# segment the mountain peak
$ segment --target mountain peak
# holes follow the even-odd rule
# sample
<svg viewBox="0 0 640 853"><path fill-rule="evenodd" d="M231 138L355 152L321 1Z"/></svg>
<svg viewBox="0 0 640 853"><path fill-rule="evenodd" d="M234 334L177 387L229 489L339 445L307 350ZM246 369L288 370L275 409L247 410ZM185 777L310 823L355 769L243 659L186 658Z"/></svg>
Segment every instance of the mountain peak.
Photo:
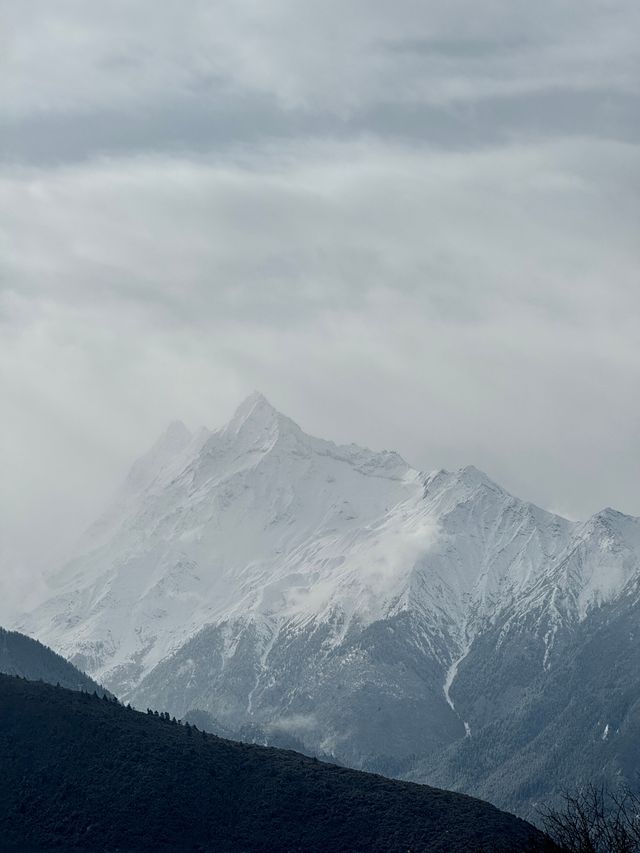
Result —
<svg viewBox="0 0 640 853"><path fill-rule="evenodd" d="M145 489L165 465L188 445L192 438L191 432L182 421L177 420L170 423L166 430L158 439L149 451L135 462L129 472L126 482L127 489L137 492Z"/></svg>
<svg viewBox="0 0 640 853"><path fill-rule="evenodd" d="M503 490L484 472L472 465L467 465L453 472L453 476L456 481L462 483L468 487L477 488L485 486L501 491Z"/></svg>
<svg viewBox="0 0 640 853"><path fill-rule="evenodd" d="M255 414L265 414L267 413L277 415L279 414L263 394L259 390L254 390L237 408L233 416L232 421L243 421Z"/></svg>
<svg viewBox="0 0 640 853"><path fill-rule="evenodd" d="M231 419L223 429L223 433L236 435L250 433L257 436L265 433L280 432L285 425L299 432L299 429L295 423L275 409L263 394L258 391L254 391L239 405Z"/></svg>
<svg viewBox="0 0 640 853"><path fill-rule="evenodd" d="M167 444L184 446L191 438L192 434L182 420L174 420L169 425L157 443L161 442Z"/></svg>

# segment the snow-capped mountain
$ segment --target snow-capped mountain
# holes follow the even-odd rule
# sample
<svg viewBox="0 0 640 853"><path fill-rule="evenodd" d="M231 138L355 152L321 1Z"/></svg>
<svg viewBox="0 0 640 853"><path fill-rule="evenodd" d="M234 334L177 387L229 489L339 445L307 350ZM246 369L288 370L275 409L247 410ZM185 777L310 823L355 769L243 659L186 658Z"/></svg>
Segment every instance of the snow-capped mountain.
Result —
<svg viewBox="0 0 640 853"><path fill-rule="evenodd" d="M640 568L640 522L607 509L584 523L571 522L515 498L473 467L422 474L392 452L375 453L353 445L341 446L309 436L255 393L222 429L191 434L183 424L172 424L149 453L135 463L116 501L83 538L74 557L51 578L51 597L19 626L56 649L129 702L163 708L181 716L195 709L211 712L222 724L237 727L248 724L287 729L311 749L355 765L397 773L408 772L417 759L463 740L503 712L510 713L541 673L551 672L577 630L599 607L623 597L638 579ZM463 689L473 659L475 674L486 668L493 681L476 682L472 698Z"/></svg>

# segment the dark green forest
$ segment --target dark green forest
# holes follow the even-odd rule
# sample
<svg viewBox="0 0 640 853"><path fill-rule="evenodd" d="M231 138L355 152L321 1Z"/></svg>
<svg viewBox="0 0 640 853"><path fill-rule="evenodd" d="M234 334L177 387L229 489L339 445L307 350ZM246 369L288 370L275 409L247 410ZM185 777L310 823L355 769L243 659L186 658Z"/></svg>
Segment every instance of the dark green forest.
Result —
<svg viewBox="0 0 640 853"><path fill-rule="evenodd" d="M5 850L134 851L423 851L455 853L526 850L531 839L540 840L540 834L528 823L471 797L334 766L294 752L227 741L153 712L143 713L124 707L113 699L0 674L0 826Z"/></svg>

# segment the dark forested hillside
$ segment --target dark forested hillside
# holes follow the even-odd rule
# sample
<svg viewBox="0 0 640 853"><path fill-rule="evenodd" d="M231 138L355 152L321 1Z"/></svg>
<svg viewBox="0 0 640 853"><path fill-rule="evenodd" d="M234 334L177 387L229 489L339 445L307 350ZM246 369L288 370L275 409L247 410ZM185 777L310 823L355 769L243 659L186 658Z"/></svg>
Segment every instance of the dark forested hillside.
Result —
<svg viewBox="0 0 640 853"><path fill-rule="evenodd" d="M0 673L18 676L34 681L40 680L52 684L57 684L73 690L104 693L103 688L64 658L41 643L19 632L9 631L0 628Z"/></svg>
<svg viewBox="0 0 640 853"><path fill-rule="evenodd" d="M5 849L25 850L146 851L448 851L524 851L533 827L481 801L461 795L332 766L299 754L226 741L164 718L127 709L110 699L0 675L0 824Z"/></svg>

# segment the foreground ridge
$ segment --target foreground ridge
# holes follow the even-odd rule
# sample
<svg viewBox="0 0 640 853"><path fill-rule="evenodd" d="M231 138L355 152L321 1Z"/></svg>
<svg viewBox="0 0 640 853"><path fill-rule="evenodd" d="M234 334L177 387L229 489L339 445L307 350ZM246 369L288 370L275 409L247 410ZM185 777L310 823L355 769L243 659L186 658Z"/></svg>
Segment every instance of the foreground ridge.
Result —
<svg viewBox="0 0 640 853"><path fill-rule="evenodd" d="M0 675L0 791L0 818L7 849L40 850L63 846L65 850L107 851L188 850L247 851L292 850L405 851L517 851L543 837L531 825L478 800L429 787L394 781L326 764L296 753L229 742L168 719L127 709L110 700Z"/></svg>

